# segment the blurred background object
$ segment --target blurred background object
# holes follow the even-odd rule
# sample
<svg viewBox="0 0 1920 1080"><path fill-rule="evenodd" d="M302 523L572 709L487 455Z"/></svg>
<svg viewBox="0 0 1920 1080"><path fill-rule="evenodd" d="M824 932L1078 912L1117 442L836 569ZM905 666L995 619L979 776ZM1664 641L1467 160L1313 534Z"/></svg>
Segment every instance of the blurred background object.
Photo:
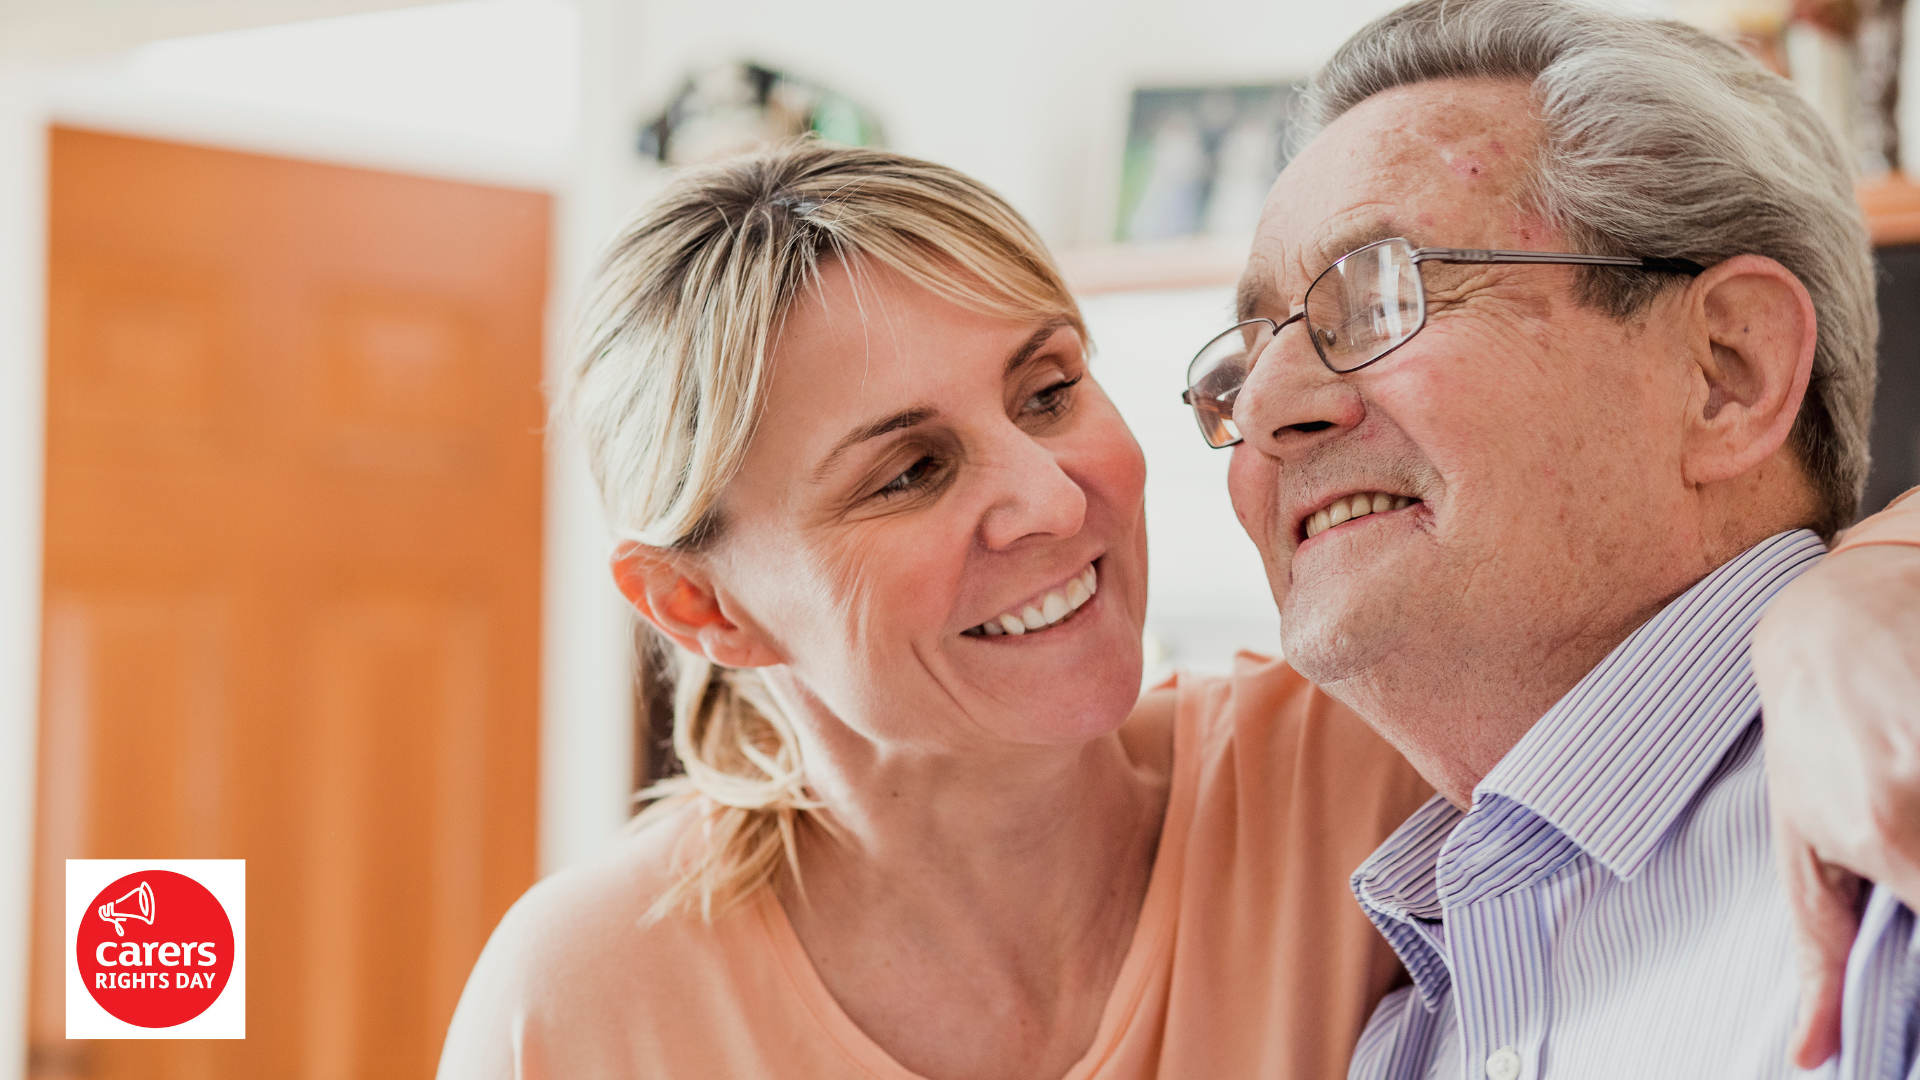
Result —
<svg viewBox="0 0 1920 1080"><path fill-rule="evenodd" d="M1300 106L1298 89L1289 83L1260 86L1136 90L1133 95L1121 180L1117 241L1159 241L1194 236L1210 236L1245 242L1251 238L1268 189L1286 164L1296 113Z"/></svg>
<svg viewBox="0 0 1920 1080"><path fill-rule="evenodd" d="M849 146L885 146L878 120L870 111L830 89L749 60L720 64L690 76L660 115L642 127L638 142L640 154L663 165L682 166L704 163L771 143L808 135Z"/></svg>
<svg viewBox="0 0 1920 1080"><path fill-rule="evenodd" d="M1869 177L1880 177L1898 169L1901 160L1899 114L1900 70L1906 6L1905 0L1861 0L1861 9L1855 29L1857 56L1857 96L1860 114L1856 122L1862 173Z"/></svg>
<svg viewBox="0 0 1920 1080"><path fill-rule="evenodd" d="M1177 667L1222 671L1238 647L1279 647L1263 572L1224 495L1228 455L1205 448L1177 394L1190 352L1232 319L1232 293L1266 189L1289 153L1299 80L1392 0L1337 6L1250 0L978 0L963 10L869 0L446 0L0 0L0 1077L425 1077L463 976L500 911L536 877L590 856L619 833L636 787L674 765L663 746L665 685L635 652L633 626L605 570L610 543L576 446L542 424L576 289L610 232L675 168L794 134L900 149L961 168L998 188L1052 244L1085 307L1101 378L1149 457L1149 679ZM61 1037L59 865L66 857L246 857L253 882L251 1036L243 1043L69 1043ZM1729 32L1798 82L1837 127L1897 166L1920 111L1898 100L1903 8L1793 8L1788 0L1644 0L1641 7ZM1868 509L1920 477L1920 193L1895 170L1861 187L1882 263L1883 355Z"/></svg>

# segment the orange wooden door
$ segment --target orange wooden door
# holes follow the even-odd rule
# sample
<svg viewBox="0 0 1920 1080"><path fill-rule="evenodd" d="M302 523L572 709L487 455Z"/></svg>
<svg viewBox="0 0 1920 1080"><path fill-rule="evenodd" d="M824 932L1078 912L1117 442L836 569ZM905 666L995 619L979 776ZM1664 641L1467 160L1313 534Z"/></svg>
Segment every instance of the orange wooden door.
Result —
<svg viewBox="0 0 1920 1080"><path fill-rule="evenodd" d="M31 1074L46 1077L429 1077L464 977L496 919L534 877L543 410L540 383L549 208L547 196L58 128L51 133L45 599ZM248 878L248 1038L243 1042L65 1042L62 990L62 860L69 858L246 858Z"/></svg>

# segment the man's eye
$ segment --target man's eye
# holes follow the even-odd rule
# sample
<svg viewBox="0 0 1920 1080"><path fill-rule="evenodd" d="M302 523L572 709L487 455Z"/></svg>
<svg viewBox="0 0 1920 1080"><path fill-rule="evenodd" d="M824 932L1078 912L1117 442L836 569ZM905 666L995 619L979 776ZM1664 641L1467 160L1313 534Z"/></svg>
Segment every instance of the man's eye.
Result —
<svg viewBox="0 0 1920 1080"><path fill-rule="evenodd" d="M877 496L888 498L917 491L929 485L938 475L941 463L931 455L923 456L875 492Z"/></svg>
<svg viewBox="0 0 1920 1080"><path fill-rule="evenodd" d="M1070 390L1080 382L1082 377L1075 377L1071 379L1064 379L1041 390L1028 399L1023 407L1023 412L1032 413L1057 414L1065 408Z"/></svg>

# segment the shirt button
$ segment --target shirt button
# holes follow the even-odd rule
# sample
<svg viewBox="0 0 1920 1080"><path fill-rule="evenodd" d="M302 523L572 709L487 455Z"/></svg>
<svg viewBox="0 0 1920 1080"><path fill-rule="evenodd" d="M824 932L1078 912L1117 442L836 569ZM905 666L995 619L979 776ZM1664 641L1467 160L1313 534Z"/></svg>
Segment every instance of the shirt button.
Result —
<svg viewBox="0 0 1920 1080"><path fill-rule="evenodd" d="M1489 1080L1516 1080L1521 1071L1521 1058L1512 1048L1502 1048L1490 1054L1486 1064L1486 1074Z"/></svg>

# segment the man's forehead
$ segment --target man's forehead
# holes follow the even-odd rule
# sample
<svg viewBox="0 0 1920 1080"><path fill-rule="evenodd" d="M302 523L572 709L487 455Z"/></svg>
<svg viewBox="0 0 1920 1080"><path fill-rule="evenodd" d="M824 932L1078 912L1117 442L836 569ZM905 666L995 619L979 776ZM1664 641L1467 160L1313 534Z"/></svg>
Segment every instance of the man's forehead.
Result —
<svg viewBox="0 0 1920 1080"><path fill-rule="evenodd" d="M1543 128L1533 114L1529 87L1517 81L1443 80L1393 88L1364 101L1324 129L1288 167L1269 195L1236 304L1243 315L1282 308L1330 263L1367 243L1403 236L1416 245L1479 246L1499 234L1533 232L1515 197L1524 182Z"/></svg>

